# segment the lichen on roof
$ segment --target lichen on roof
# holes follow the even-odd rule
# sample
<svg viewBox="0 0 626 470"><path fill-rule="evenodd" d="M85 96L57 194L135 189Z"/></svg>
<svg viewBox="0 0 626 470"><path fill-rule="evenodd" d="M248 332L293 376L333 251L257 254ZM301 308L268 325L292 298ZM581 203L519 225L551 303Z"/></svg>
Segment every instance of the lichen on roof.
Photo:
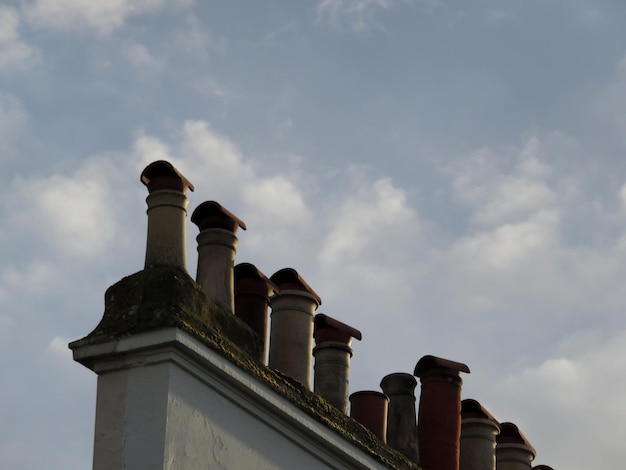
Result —
<svg viewBox="0 0 626 470"><path fill-rule="evenodd" d="M229 347L239 350L253 357L259 357L262 345L257 334L233 314L219 307L209 299L200 286L182 269L172 266L156 266L147 268L124 278L108 288L105 294L105 310L101 321L91 333L77 343L84 344L96 344L160 328L177 327L199 338L211 338L212 342L219 343L230 342Z"/></svg>

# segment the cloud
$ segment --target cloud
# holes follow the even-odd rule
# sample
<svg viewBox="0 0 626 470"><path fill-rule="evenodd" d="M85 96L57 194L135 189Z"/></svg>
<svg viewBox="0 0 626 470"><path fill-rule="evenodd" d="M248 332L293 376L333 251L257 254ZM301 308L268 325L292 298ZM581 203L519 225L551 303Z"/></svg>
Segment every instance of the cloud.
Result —
<svg viewBox="0 0 626 470"><path fill-rule="evenodd" d="M35 25L60 31L70 31L93 32L102 35L107 35L125 24L129 18L155 12L164 8L186 7L194 2L190 0L175 0L168 2L164 0L100 0L96 1L88 0L36 0L26 5L24 10L28 19Z"/></svg>
<svg viewBox="0 0 626 470"><path fill-rule="evenodd" d="M174 43L179 51L193 58L196 62L203 63L209 62L212 54L226 54L228 45L225 39L218 39L210 34L209 27L194 16L190 16L187 20L187 25L174 36Z"/></svg>
<svg viewBox="0 0 626 470"><path fill-rule="evenodd" d="M164 63L152 55L145 45L137 43L129 44L124 47L122 53L125 58L136 71L144 75L148 75L148 76L160 73L164 67Z"/></svg>
<svg viewBox="0 0 626 470"><path fill-rule="evenodd" d="M392 0L321 0L317 6L317 17L318 21L325 21L338 30L346 26L354 32L360 32L377 29L384 30L384 28L376 22L374 16L377 11L389 9L392 4Z"/></svg>
<svg viewBox="0 0 626 470"><path fill-rule="evenodd" d="M27 68L37 62L39 57L38 51L21 40L19 35L20 19L18 11L12 7L0 5L0 71L11 70L19 70Z"/></svg>
<svg viewBox="0 0 626 470"><path fill-rule="evenodd" d="M626 377L618 372L626 369L626 330L620 330L593 338L587 335L582 343L578 342L575 349L568 347L561 354L548 358L537 365L507 374L485 391L486 398L490 403L490 410L499 420L516 422L538 450L537 461L549 464L558 460L561 464L571 468L589 468L598 466L598 455L603 455L600 461L603 468L619 468L626 455L621 444L626 433L626 426L623 422L626 411L626 400L622 392L626 387ZM596 439L598 430L604 430L602 439ZM551 446L539 445L549 441ZM572 444L577 450L572 453Z"/></svg>
<svg viewBox="0 0 626 470"><path fill-rule="evenodd" d="M117 181L120 175L115 159L104 157L91 157L83 162L75 171L67 175L56 174L45 177L18 177L12 183L5 205L8 216L12 221L13 226L22 231L24 239L32 239L35 243L50 247L56 254L76 256L87 259L100 256L114 243L123 245L126 239L119 225L119 215L123 208L115 200ZM11 210L11 207L20 207L20 211Z"/></svg>

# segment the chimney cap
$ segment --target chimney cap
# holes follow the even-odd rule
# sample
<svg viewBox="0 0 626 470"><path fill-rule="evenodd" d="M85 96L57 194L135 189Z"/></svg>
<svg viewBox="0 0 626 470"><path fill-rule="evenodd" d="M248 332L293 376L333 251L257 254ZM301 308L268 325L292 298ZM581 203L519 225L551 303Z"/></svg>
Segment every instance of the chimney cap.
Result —
<svg viewBox="0 0 626 470"><path fill-rule="evenodd" d="M191 215L191 220L201 231L210 228L221 228L236 232L237 228L240 227L244 230L246 230L246 224L218 203L214 201L205 201L198 206Z"/></svg>
<svg viewBox="0 0 626 470"><path fill-rule="evenodd" d="M402 395L409 394L414 396L414 391L417 384L417 381L413 375L402 372L397 372L386 375L381 381L380 384L381 388L386 395Z"/></svg>
<svg viewBox="0 0 626 470"><path fill-rule="evenodd" d="M519 444L527 446L531 450L534 456L536 452L534 448L528 440L514 423L508 422L502 422L501 425L501 430L500 434L496 438L497 444Z"/></svg>
<svg viewBox="0 0 626 470"><path fill-rule="evenodd" d="M320 313L314 316L314 336L316 343L320 343L324 341L336 341L348 344L353 337L358 340L362 340L362 335L359 330L337 320L322 313Z"/></svg>
<svg viewBox="0 0 626 470"><path fill-rule="evenodd" d="M159 160L149 164L142 172L140 178L141 182L147 187L150 193L157 190L177 190L185 194L188 189L194 192L194 185L185 177L170 163L164 160Z"/></svg>
<svg viewBox="0 0 626 470"><path fill-rule="evenodd" d="M291 268L283 268L272 275L270 278L281 290L291 289L304 291L312 295L320 306L322 302L321 299L317 293L309 286L295 269Z"/></svg>
<svg viewBox="0 0 626 470"><path fill-rule="evenodd" d="M234 281L236 285L238 281L248 280L259 284L264 292L269 291L278 294L280 293L280 288L272 281L268 278L254 265L250 263L245 262L239 264L234 267Z"/></svg>
<svg viewBox="0 0 626 470"><path fill-rule="evenodd" d="M468 366L462 363L457 362L429 355L425 355L419 360L414 370L414 376L420 377L436 369L444 369L457 374L460 372L470 373L470 370Z"/></svg>
<svg viewBox="0 0 626 470"><path fill-rule="evenodd" d="M499 426L499 422L490 414L488 410L481 405L477 400L473 399L464 399L461 403L462 409L461 413L463 419L472 418L477 418L490 420Z"/></svg>

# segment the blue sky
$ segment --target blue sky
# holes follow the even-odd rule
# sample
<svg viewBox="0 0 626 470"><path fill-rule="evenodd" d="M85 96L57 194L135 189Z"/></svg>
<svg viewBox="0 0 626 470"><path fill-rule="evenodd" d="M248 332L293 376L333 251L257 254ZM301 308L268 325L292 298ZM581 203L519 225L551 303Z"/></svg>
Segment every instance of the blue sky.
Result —
<svg viewBox="0 0 626 470"><path fill-rule="evenodd" d="M237 262L252 262L268 275L284 267L295 267L324 300L320 311L361 329L364 341L355 344L350 390L376 389L384 374L411 370L422 355L432 354L467 363L473 372L465 377L463 397L478 399L498 420L516 422L539 452L535 463L574 470L624 467L626 430L626 291L621 284L626 274L626 3L606 0L527 1L360 0L195 2L191 0L23 0L0 4L0 221L0 371L0 459L3 467L21 469L90 468L96 376L72 361L66 344L87 334L101 318L105 288L144 266L146 189L138 182L141 169L152 160L169 159L196 185L189 207L215 199L245 221L249 230L241 233ZM195 275L195 226L188 226L189 273Z"/></svg>

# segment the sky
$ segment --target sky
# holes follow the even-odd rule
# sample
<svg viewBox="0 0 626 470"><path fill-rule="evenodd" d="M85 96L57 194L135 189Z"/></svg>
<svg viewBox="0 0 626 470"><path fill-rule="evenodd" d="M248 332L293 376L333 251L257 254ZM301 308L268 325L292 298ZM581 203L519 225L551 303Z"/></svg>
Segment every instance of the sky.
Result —
<svg viewBox="0 0 626 470"><path fill-rule="evenodd" d="M381 378L392 372L411 372L421 356L431 354L466 363L472 372L464 376L463 398L477 398L498 420L515 422L537 450L536 463L569 470L622 469L626 452L626 244L626 4L619 0L358 0L279 1L107 0L6 0L0 4L0 460L1 468L62 470L91 468L97 375L73 361L67 343L87 335L101 319L105 288L144 267L147 190L138 179L146 164L163 158L173 163L197 188L189 194L191 210L205 200L216 200L244 221L249 230L240 232L236 262L252 262L267 275L293 266L323 299L319 311L360 329L364 340L354 343L350 390L378 389ZM197 227L188 223L188 271L195 277Z"/></svg>

